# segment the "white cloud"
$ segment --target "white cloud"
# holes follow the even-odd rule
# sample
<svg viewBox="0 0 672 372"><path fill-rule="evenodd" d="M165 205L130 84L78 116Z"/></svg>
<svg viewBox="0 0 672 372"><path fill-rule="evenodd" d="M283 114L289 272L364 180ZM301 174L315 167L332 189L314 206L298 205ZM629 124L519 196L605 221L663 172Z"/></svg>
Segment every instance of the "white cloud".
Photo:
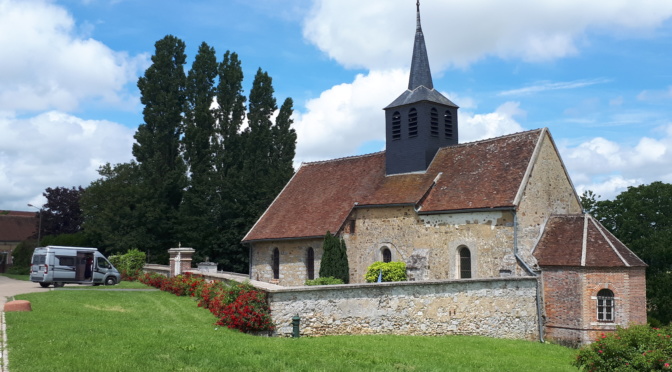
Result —
<svg viewBox="0 0 672 372"><path fill-rule="evenodd" d="M493 113L481 114L475 114L468 112L458 112L459 118L459 137L461 143L496 137L508 134L524 131L524 129L513 117L524 117L526 113L519 106L519 102L506 102L498 107Z"/></svg>
<svg viewBox="0 0 672 372"><path fill-rule="evenodd" d="M541 82L536 85L504 91L498 94L502 96L515 95L523 95L534 94L545 91L554 90L561 90L574 89L610 82L609 79L598 78L600 79L595 79L579 80L567 82Z"/></svg>
<svg viewBox="0 0 672 372"><path fill-rule="evenodd" d="M341 84L323 92L320 96L307 102L305 113L295 113L295 128L297 132L297 151L296 162L321 160L353 155L368 141L385 141L385 118L383 109L405 90L409 72L400 70L388 71L373 71L366 75L359 74L352 83ZM459 110L460 142L467 142L522 131L523 129L513 118L526 115L517 102L505 102L494 113L476 114ZM444 93L461 106L463 99L468 107L475 107L473 100L467 97L460 98Z"/></svg>
<svg viewBox="0 0 672 372"><path fill-rule="evenodd" d="M364 143L377 140L385 141L385 118L383 109L405 90L408 80L408 71L390 70L388 71L373 71L366 75L358 74L353 82L337 85L325 91L319 97L306 102L306 113L295 113L295 128L297 132L297 162L320 160L352 155L356 154L357 149Z"/></svg>
<svg viewBox="0 0 672 372"><path fill-rule="evenodd" d="M576 54L588 30L606 31L628 37L651 31L672 16L672 2L664 0L625 1L597 0L588 2L581 0L541 0L537 1L521 0L500 1L496 0L477 0L475 1L449 2L443 1L423 2L421 8L423 29L430 53L431 64L438 72L450 65L465 66L483 57L492 55L504 58L518 58L529 61L545 61ZM305 21L304 37L344 66L374 69L385 69L401 67L399 63L410 64L409 51L412 47L415 19L413 2L405 0L366 1L354 0L317 0Z"/></svg>
<svg viewBox="0 0 672 372"><path fill-rule="evenodd" d="M621 144L599 137L584 142L576 146L559 145L559 149L573 181L579 192L589 189L600 195L604 198L611 199L630 186L641 184L647 184L655 181L672 182L672 127L672 123L661 129L659 138L641 137L635 145Z"/></svg>
<svg viewBox="0 0 672 372"><path fill-rule="evenodd" d="M4 57L0 59L0 110L25 111L32 112L51 109L66 110L76 109L83 100L92 99L119 106L135 105L136 98L127 96L122 91L125 85L136 80L138 71L147 65L148 55L130 57L127 53L114 51L96 40L79 35L73 18L66 10L48 1L36 0L0 0L0 47Z"/></svg>
<svg viewBox="0 0 672 372"><path fill-rule="evenodd" d="M85 120L57 111L51 111L24 120L5 115L0 117L0 195L0 209L25 210L27 202L37 205L43 204L41 194L48 187L59 187L85 186L98 177L97 170L101 164L126 162L130 160L134 130L113 122L93 120Z"/></svg>

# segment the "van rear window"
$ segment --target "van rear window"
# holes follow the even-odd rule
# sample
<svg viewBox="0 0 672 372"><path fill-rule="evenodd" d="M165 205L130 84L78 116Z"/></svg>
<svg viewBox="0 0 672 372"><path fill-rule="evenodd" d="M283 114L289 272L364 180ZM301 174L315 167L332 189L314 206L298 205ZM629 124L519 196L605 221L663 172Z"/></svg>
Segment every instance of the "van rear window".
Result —
<svg viewBox="0 0 672 372"><path fill-rule="evenodd" d="M37 265L44 264L46 259L46 255L34 255L32 264L35 265Z"/></svg>

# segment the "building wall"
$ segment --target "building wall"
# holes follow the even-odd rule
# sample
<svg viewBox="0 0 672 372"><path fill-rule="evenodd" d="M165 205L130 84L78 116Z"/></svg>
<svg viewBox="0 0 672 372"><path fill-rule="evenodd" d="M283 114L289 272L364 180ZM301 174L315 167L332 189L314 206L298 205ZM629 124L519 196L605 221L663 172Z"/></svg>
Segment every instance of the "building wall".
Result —
<svg viewBox="0 0 672 372"><path fill-rule="evenodd" d="M426 215L418 215L412 207L361 208L354 211L355 232L343 234L347 246L351 276L350 283L363 283L367 267L377 261L382 261L382 249L387 246L392 253L392 261L405 261L412 276L409 280L434 280L459 278L459 256L458 249L464 246L469 248L472 258L472 278L488 278L499 277L513 271L516 264L513 254L513 213L500 211L472 213Z"/></svg>
<svg viewBox="0 0 672 372"><path fill-rule="evenodd" d="M646 304L645 267L621 268L586 269L583 274L583 299L584 303L583 314L584 327L589 330L583 334L583 343L590 343L599 337L603 332L616 330L617 326L626 327L632 324L646 324ZM614 293L615 301L615 321L611 323L597 322L597 293L604 288L608 288Z"/></svg>
<svg viewBox="0 0 672 372"><path fill-rule="evenodd" d="M583 268L561 267L543 267L542 276L546 322L546 338L559 343L574 346L592 342L603 333L614 331L618 326L626 327L632 324L646 324L645 268ZM614 293L615 301L615 322L597 322L597 293L604 288L610 289Z"/></svg>
<svg viewBox="0 0 672 372"><path fill-rule="evenodd" d="M561 160L547 132L543 138L536 161L534 164L520 201L517 212L518 234L517 238L519 254L526 262L532 266L536 265L536 259L532 256L532 251L541 236L545 224L551 214L575 214L582 213L582 209L572 184L566 174Z"/></svg>
<svg viewBox="0 0 672 372"><path fill-rule="evenodd" d="M292 332L292 318L297 315L301 318L300 335L313 336L347 334L466 335L476 335L503 338L537 340L538 330L536 303L536 278L500 278L495 279L364 284L289 288L268 291L273 320L277 327L276 332L278 336L290 336Z"/></svg>
<svg viewBox="0 0 672 372"><path fill-rule="evenodd" d="M273 250L278 247L280 255L280 261L279 280L277 284L284 286L302 286L308 278L306 262L308 248L312 247L314 251L314 268L315 278L319 277L320 264L322 253L322 239L307 239L305 240L295 240L264 242L255 243L251 245L251 256L250 279L265 282L271 282L273 275L272 265L273 261Z"/></svg>

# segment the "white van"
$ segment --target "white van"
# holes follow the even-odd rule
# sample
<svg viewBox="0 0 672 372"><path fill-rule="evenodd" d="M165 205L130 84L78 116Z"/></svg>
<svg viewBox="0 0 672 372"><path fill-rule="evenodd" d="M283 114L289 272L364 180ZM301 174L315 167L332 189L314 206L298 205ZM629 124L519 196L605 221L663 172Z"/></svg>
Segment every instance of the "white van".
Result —
<svg viewBox="0 0 672 372"><path fill-rule="evenodd" d="M95 248L56 246L36 247L32 257L31 265L30 280L38 283L45 288L52 284L56 287L62 287L65 283L88 284L98 285L102 284L113 285L121 281L121 276L118 270Z"/></svg>

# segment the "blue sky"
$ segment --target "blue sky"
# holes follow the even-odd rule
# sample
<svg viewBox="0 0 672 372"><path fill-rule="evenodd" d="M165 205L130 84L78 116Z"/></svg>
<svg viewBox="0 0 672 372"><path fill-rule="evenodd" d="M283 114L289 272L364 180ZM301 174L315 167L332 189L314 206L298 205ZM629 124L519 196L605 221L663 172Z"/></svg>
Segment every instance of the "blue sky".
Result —
<svg viewBox="0 0 672 372"><path fill-rule="evenodd" d="M39 0L0 0L0 153L0 209L29 210L26 203L43 204L41 194L47 187L87 185L96 178L99 165L130 161L133 132L142 121L137 80L148 66L155 42L170 33L186 41L189 65L201 41L214 47L219 57L227 50L236 51L242 60L247 93L257 67L270 72L279 103L289 96L295 100L295 126L298 136L296 163L374 152L384 148L384 108L406 88L415 26L415 0L229 0L225 1ZM578 192L590 189L610 199L629 186L657 181L672 182L672 29L672 0L597 0L590 2L575 0L498 0L425 0L421 2L422 20L435 86L458 105L461 143L542 127L549 127Z"/></svg>

